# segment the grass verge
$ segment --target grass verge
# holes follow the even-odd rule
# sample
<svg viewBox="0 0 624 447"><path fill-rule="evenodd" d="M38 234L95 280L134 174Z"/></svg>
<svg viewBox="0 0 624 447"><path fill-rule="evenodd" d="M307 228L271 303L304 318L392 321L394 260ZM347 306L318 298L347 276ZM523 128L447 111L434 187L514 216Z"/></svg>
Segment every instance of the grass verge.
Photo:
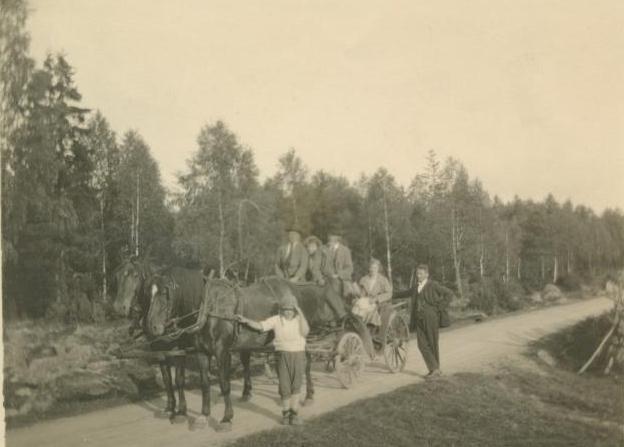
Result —
<svg viewBox="0 0 624 447"><path fill-rule="evenodd" d="M492 375L464 373L428 382L408 386L378 397L357 402L307 422L304 426L270 430L237 440L232 446L342 446L463 446L495 447L504 446L622 446L624 441L621 423L624 419L624 411L621 400L622 383L609 378L579 377L569 372L543 366L532 368L509 366Z"/></svg>

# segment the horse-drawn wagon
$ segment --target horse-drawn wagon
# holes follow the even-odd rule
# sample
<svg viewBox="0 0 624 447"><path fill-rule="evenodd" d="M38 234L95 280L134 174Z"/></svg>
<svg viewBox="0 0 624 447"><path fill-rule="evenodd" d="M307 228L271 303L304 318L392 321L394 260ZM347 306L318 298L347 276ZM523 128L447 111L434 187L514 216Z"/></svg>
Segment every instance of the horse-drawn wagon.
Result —
<svg viewBox="0 0 624 447"><path fill-rule="evenodd" d="M202 389L202 416L194 421L200 425L205 424L210 411L210 383L217 378L225 404L224 416L220 424L224 429L230 428L233 415L230 380L232 369L231 354L239 353L243 372L243 400L248 400L252 394L250 359L252 353L265 353L274 351L271 333L259 333L239 323L237 314L257 322L273 315L284 297L294 296L313 329L307 343L306 390L306 402L313 399L314 387L310 372L312 359L322 359L332 368L337 378L344 387L351 387L363 371L369 360L382 356L390 372L400 372L406 364L409 332L404 315L407 307L405 302L383 304L380 309L381 323L380 328L370 328L358 317L350 313L338 323L329 309L328 298L343 307L340 283L328 281L324 288L314 285L297 286L280 278L270 277L245 287L239 287L228 280L203 277L201 272L178 268L163 272L127 273L138 266L131 265L119 274L128 280L128 299L117 304L128 316L134 308L135 322L142 321L139 327L147 337L122 351L121 356L148 357L158 361L167 391L167 405L165 410L173 415L185 415L184 379L185 357L191 354L197 357ZM175 384L178 390L179 402L175 402L171 371L172 366L176 367ZM216 378L210 372L211 358L216 362Z"/></svg>
<svg viewBox="0 0 624 447"><path fill-rule="evenodd" d="M344 319L341 325L335 328L322 328L311 333L307 339L306 350L314 359L325 361L328 370L333 371L339 382L346 388L353 386L364 370L367 363L381 357L389 371L395 373L402 371L406 364L408 351L409 331L406 319L407 301L399 301L383 304L379 310L381 317L381 326L377 328L370 325L366 326L356 320L358 317L351 315ZM123 357L141 357L161 361L166 359L189 355L195 352L193 346L180 347L179 340L191 334L196 328L198 310L171 320L165 334L148 339L141 339L123 349L119 355ZM236 324L233 316L210 315L214 317L230 320ZM266 349L254 351L266 353L273 352L269 345Z"/></svg>

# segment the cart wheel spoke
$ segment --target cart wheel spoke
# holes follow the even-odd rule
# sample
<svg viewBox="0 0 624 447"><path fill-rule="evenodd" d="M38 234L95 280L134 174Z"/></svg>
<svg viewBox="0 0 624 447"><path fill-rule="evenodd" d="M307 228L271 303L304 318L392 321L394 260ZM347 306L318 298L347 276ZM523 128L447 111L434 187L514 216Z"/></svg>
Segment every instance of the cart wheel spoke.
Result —
<svg viewBox="0 0 624 447"><path fill-rule="evenodd" d="M364 352L363 343L360 337L356 333L348 332L341 336L336 348L335 362L336 364L335 372L338 379L345 388L349 388L359 377L364 368Z"/></svg>
<svg viewBox="0 0 624 447"><path fill-rule="evenodd" d="M396 311L389 316L384 333L384 347L383 351L386 364L391 372L399 372L405 368L407 357L407 344L409 340L409 330L405 321Z"/></svg>

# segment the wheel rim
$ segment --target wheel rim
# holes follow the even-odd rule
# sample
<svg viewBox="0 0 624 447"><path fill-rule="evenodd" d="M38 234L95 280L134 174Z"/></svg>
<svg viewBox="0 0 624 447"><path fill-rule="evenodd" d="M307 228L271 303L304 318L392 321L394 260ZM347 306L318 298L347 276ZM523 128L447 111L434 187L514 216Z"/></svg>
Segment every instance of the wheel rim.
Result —
<svg viewBox="0 0 624 447"><path fill-rule="evenodd" d="M345 388L351 387L361 374L365 365L365 352L362 340L357 334L349 332L344 334L341 338L336 349L335 362L335 372L338 379Z"/></svg>
<svg viewBox="0 0 624 447"><path fill-rule="evenodd" d="M406 364L407 358L407 349L409 338L409 331L407 325L401 316L394 314L389 319L384 335L384 344L383 349L385 362L390 371L395 373L403 370Z"/></svg>

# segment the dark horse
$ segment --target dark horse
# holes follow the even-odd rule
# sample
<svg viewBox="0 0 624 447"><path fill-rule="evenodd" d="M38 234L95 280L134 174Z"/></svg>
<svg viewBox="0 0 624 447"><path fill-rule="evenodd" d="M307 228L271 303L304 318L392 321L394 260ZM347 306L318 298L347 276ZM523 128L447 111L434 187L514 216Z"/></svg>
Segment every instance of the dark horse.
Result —
<svg viewBox="0 0 624 447"><path fill-rule="evenodd" d="M333 318L332 313L327 311L326 293L323 289L315 286L297 286L278 278L266 278L245 288L238 288L226 280L216 279L208 279L204 287L204 292L200 303L194 298L171 293L164 289L153 294L147 318L147 324L154 335L163 334L166 328L166 323L177 315L184 315L199 309L195 338L202 390L202 416L195 421L200 425L205 425L210 414L210 387L209 360L213 355L216 360L220 387L225 403L225 410L220 429L230 429L233 416L233 410L230 393L231 354L239 351L244 369L244 385L243 396L251 396L251 381L249 363L249 356L252 351L261 352L272 352L272 333L259 333L237 323L231 318L237 313L254 320L262 320L276 314L279 302L287 295L294 295L313 329ZM307 385L306 400L312 400L314 392L310 371L310 358L309 355L306 370L306 381Z"/></svg>
<svg viewBox="0 0 624 447"><path fill-rule="evenodd" d="M113 305L117 314L131 319L130 331L131 335L140 331L149 337L150 331L146 324L154 282L161 277L162 269L157 267L148 260L132 257L121 264L115 274L117 282L117 292ZM159 361L159 365L167 395L167 401L164 412L170 416L186 415L186 403L184 394L185 374L185 360L183 356L176 357L166 357ZM180 293L201 297L203 290L203 276L200 270L179 269L175 274L180 278L176 283L181 288ZM169 350L174 348L181 349L193 346L193 337L186 336L169 343L154 343L149 346L153 350ZM175 367L175 384L178 391L179 403L176 412L176 404L173 388L172 367Z"/></svg>
<svg viewBox="0 0 624 447"><path fill-rule="evenodd" d="M154 273L147 282L150 304L145 308L146 312L143 325L144 331L151 343L151 349L160 351L185 350L194 347L194 335L183 333L180 337L169 340L159 340L154 338L165 333L166 329L188 326L195 321L195 315L185 311L182 303L198 302L201 298L205 279L202 271L176 267L172 267L162 272ZM167 402L165 410L171 417L178 416L186 416L187 410L185 395L184 391L186 359L184 354L176 356L166 356L164 360L159 362L167 396ZM173 306L171 312L167 311L167 314L179 317L175 322L170 318L161 318L161 313L171 302ZM178 393L178 402L176 407L171 370L171 366L175 366L175 383ZM165 297L165 306L160 306L163 301Z"/></svg>

